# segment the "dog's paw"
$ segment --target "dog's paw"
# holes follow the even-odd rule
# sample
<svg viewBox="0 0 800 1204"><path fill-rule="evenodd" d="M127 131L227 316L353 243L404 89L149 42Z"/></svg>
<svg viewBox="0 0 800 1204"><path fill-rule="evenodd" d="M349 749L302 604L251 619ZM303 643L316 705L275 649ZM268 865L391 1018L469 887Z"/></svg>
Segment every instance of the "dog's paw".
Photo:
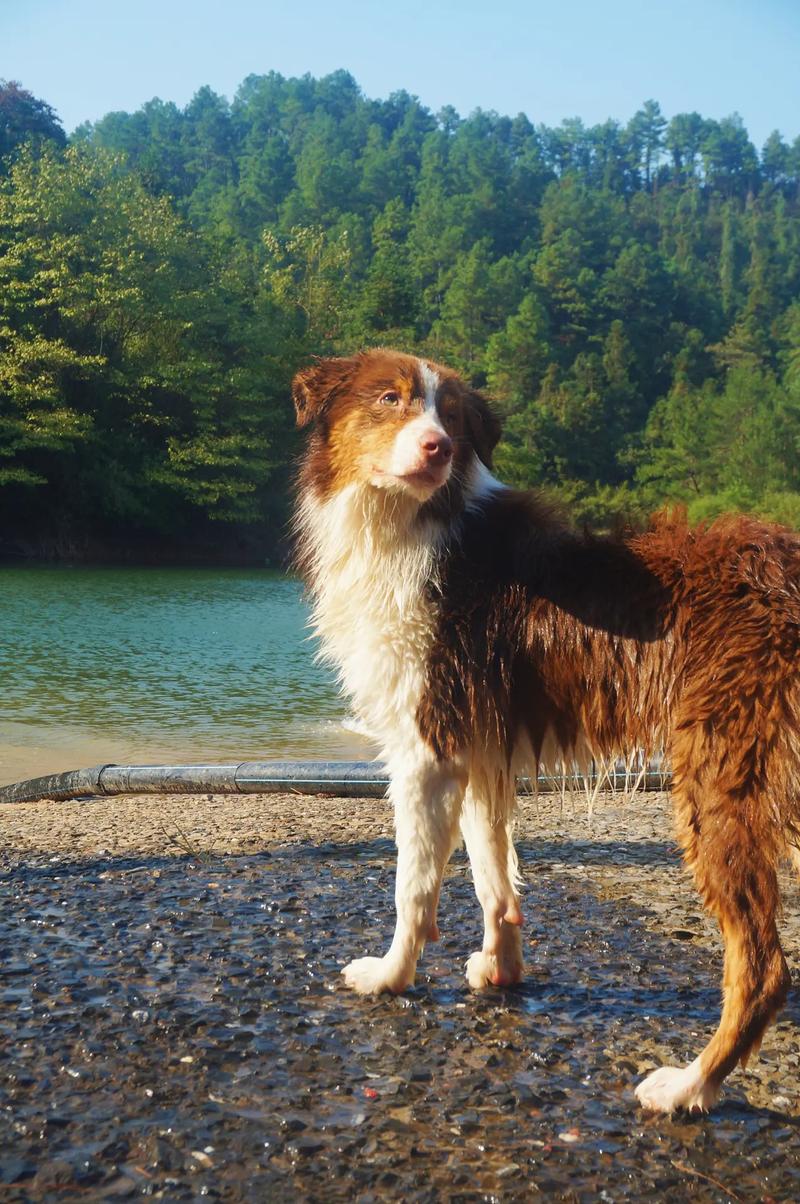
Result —
<svg viewBox="0 0 800 1204"><path fill-rule="evenodd" d="M635 1096L645 1110L669 1114L681 1109L690 1112L707 1112L716 1101L719 1091L702 1074L699 1058L686 1067L661 1067L652 1073L636 1087Z"/></svg>
<svg viewBox="0 0 800 1204"><path fill-rule="evenodd" d="M523 972L522 957L504 957L482 951L478 951L470 956L466 964L466 975L469 986L473 989L477 990L490 986L500 987L513 985L520 982Z"/></svg>
<svg viewBox="0 0 800 1204"><path fill-rule="evenodd" d="M489 986L509 986L521 982L524 971L520 928L516 924L502 923L499 928L496 951L492 952L482 950L472 954L466 965L466 977L471 988L476 990Z"/></svg>
<svg viewBox="0 0 800 1204"><path fill-rule="evenodd" d="M360 994L401 993L414 985L413 969L410 975L387 958L366 957L349 963L342 971L346 984Z"/></svg>

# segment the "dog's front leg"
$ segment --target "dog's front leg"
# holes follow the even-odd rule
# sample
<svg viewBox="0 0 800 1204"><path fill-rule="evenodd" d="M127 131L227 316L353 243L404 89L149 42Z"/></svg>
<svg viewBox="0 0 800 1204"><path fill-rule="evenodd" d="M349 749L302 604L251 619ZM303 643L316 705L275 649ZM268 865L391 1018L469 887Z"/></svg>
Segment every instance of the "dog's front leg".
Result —
<svg viewBox="0 0 800 1204"><path fill-rule="evenodd" d="M484 914L484 940L482 949L472 954L467 963L467 980L474 990L490 985L506 986L518 983L523 975L522 946L520 928L523 920L517 887L518 867L512 836L512 812L516 801L513 789L496 798L492 807L487 796L475 790L471 782L463 805L461 828L470 859L476 892Z"/></svg>
<svg viewBox="0 0 800 1204"><path fill-rule="evenodd" d="M414 985L416 965L426 939L435 939L437 934L436 913L443 872L457 839L459 814L466 784L466 772L452 762L437 762L429 752L421 750L413 755L389 760L391 783L389 792L394 808L398 854L395 899L396 907L396 928L390 948L383 958L367 957L351 962L343 972L347 984L360 993L400 992Z"/></svg>

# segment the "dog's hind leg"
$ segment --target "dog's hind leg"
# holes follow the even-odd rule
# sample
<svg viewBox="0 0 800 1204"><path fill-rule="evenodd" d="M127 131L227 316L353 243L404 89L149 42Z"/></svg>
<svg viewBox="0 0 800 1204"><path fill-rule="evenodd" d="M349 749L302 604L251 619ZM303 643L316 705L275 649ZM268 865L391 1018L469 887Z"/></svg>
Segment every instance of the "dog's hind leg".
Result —
<svg viewBox="0 0 800 1204"><path fill-rule="evenodd" d="M718 1028L708 1045L690 1066L682 1068L663 1067L644 1079L635 1093L644 1107L669 1114L677 1109L706 1110L716 1101L722 1082L738 1062L745 1066L749 1057L758 1052L764 1032L785 1000L790 980L775 923L779 897L776 867L782 852L768 800L724 788L724 771L719 763L716 785L701 773L693 781L676 774L679 837L705 903L718 920L724 943L723 1010Z"/></svg>
<svg viewBox="0 0 800 1204"><path fill-rule="evenodd" d="M512 777L512 797L493 807L470 784L465 797L461 820L461 829L470 859L476 893L484 915L484 939L482 949L472 954L467 963L467 980L474 990L488 985L505 986L519 982L523 974L523 962L520 930L522 915L517 887L517 862L512 836L513 782Z"/></svg>
<svg viewBox="0 0 800 1204"><path fill-rule="evenodd" d="M452 762L439 762L428 750L420 749L389 762L391 782L389 793L394 805L396 837L398 851L395 898L396 908L396 927L390 948L383 958L367 957L352 962L342 971L347 984L361 994L400 993L414 985L416 965L425 942L438 936L436 915L443 872L457 841L458 821L466 783L466 771Z"/></svg>

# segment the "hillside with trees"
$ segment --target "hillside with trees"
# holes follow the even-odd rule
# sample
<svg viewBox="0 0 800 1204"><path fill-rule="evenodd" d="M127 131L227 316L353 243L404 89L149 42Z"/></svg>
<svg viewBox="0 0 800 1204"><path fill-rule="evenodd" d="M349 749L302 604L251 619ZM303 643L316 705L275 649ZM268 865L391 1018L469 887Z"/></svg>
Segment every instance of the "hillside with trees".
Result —
<svg viewBox="0 0 800 1204"><path fill-rule="evenodd" d="M541 485L563 496L578 519L605 526L619 513L636 522L664 502L685 502L693 519L745 508L800 527L800 137L789 145L775 132L758 152L738 116L713 121L693 112L666 118L651 100L627 122L587 127L574 118L555 128L479 110L464 120L452 108L433 114L406 92L370 101L343 70L323 79L250 76L230 102L203 87L184 109L156 99L135 113L112 113L66 138L54 111L15 82L0 86L0 553L133 556L157 547L175 556L230 554L246 559L279 554L287 507L287 483L297 446L288 397L291 375L309 356L383 344L421 352L452 364L493 396L506 424L497 469L510 483Z"/></svg>

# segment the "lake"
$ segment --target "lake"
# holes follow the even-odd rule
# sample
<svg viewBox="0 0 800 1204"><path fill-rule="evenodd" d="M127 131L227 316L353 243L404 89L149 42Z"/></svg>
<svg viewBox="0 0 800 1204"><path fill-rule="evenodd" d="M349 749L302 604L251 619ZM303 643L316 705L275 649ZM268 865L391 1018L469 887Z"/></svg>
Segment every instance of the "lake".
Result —
<svg viewBox="0 0 800 1204"><path fill-rule="evenodd" d="M301 587L295 580L268 570L0 567L0 680L3 684L0 717L0 783L96 764L269 759L361 759L375 755L372 744L348 725L345 707L329 671L315 662Z"/></svg>

